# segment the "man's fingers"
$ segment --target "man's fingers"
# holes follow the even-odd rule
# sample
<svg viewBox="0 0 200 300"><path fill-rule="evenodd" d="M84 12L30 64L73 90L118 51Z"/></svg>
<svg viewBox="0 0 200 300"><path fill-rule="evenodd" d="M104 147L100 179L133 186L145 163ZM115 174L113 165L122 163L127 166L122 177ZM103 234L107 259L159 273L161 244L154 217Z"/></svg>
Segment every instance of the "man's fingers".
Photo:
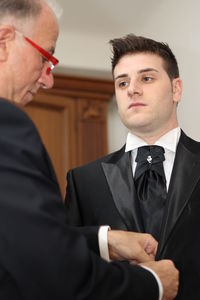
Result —
<svg viewBox="0 0 200 300"><path fill-rule="evenodd" d="M137 260L140 264L142 262L146 262L150 261L155 260L155 258L152 254L148 255L142 248L141 251L138 253Z"/></svg>

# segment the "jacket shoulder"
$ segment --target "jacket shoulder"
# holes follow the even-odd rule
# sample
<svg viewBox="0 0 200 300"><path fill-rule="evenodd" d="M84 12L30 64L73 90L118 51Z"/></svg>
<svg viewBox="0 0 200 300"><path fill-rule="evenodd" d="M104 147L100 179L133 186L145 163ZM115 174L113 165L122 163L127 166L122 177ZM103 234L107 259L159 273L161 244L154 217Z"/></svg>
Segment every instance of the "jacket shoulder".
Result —
<svg viewBox="0 0 200 300"><path fill-rule="evenodd" d="M180 141L187 149L196 154L200 154L200 142L195 140L188 136L182 131L181 134Z"/></svg>

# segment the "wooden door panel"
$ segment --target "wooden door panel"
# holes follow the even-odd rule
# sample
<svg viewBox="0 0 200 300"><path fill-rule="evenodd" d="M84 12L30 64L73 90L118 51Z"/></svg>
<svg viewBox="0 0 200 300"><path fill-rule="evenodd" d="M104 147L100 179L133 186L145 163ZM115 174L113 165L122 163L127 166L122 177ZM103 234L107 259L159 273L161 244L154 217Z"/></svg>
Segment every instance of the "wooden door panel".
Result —
<svg viewBox="0 0 200 300"><path fill-rule="evenodd" d="M96 159L102 156L107 154L107 103L93 100L80 99L78 102L78 146L80 150L79 155L79 159L80 165L83 161L86 163Z"/></svg>
<svg viewBox="0 0 200 300"><path fill-rule="evenodd" d="M24 109L29 115L37 127L51 159L58 179L62 194L64 199L66 183L66 174L69 169L86 163L96 159L103 155L107 154L107 105L109 100L113 94L114 90L113 82L109 80L105 80L92 78L87 78L55 74L54 79L54 87L49 90L41 90L36 96L35 100Z"/></svg>
<svg viewBox="0 0 200 300"><path fill-rule="evenodd" d="M54 96L48 97L48 100L41 99L39 94L36 99L25 108L25 110L28 114L35 124L52 161L59 183L63 197L64 197L65 193L66 183L66 174L67 170L73 166L74 157L72 157L76 155L76 150L74 136L75 138L75 132L72 132L74 128L73 124L74 112L73 101L70 99L63 99L62 97Z"/></svg>

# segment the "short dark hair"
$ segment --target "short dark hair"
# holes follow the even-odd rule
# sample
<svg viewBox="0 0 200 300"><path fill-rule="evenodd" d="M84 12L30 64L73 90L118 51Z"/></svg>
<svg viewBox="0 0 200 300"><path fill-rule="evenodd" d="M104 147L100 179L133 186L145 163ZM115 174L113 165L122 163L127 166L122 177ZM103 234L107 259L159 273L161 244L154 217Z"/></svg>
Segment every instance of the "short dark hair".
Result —
<svg viewBox="0 0 200 300"><path fill-rule="evenodd" d="M179 71L177 61L174 55L169 47L167 43L158 42L152 39L140 36L137 36L133 34L129 34L121 38L116 38L109 41L110 45L112 46L112 50L113 56L111 59L112 69L113 74L115 67L119 61L121 57L122 57L128 54L141 53L147 53L154 54L160 56L163 60L165 69L168 75L171 80L175 78L179 77Z"/></svg>
<svg viewBox="0 0 200 300"><path fill-rule="evenodd" d="M41 11L42 7L41 0L0 0L0 24L2 20L8 16L12 16L16 18L20 18L33 17L37 16Z"/></svg>

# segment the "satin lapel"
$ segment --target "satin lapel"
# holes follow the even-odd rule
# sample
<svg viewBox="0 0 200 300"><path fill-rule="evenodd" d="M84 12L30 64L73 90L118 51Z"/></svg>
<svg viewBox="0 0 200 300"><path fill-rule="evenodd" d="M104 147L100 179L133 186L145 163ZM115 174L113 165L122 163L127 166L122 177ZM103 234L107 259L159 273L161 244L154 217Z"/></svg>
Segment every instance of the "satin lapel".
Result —
<svg viewBox="0 0 200 300"><path fill-rule="evenodd" d="M167 207L163 222L163 226L157 254L158 258L162 253L162 251L167 241L169 236L179 219L185 207L188 203L191 195L197 183L200 178L200 157L191 152L181 141L181 138L178 146L172 174L168 193L167 202Z"/></svg>
<svg viewBox="0 0 200 300"><path fill-rule="evenodd" d="M138 208L136 194L133 179L130 154L131 153L127 152L122 155L118 161L113 164L111 163L102 163L102 165L106 178L116 206L123 220L126 225L128 230L143 231L143 229L141 221L140 212Z"/></svg>

